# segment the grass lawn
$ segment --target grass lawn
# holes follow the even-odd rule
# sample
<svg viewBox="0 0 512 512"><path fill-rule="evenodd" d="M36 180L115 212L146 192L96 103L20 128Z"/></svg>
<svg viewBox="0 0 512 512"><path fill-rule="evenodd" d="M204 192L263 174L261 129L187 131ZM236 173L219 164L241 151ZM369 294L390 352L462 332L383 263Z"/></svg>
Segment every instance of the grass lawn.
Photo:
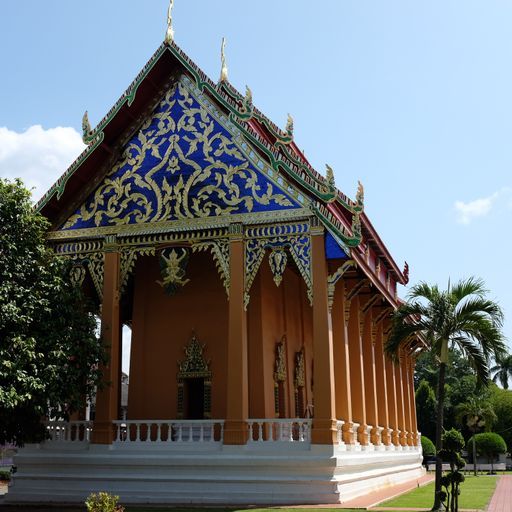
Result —
<svg viewBox="0 0 512 512"><path fill-rule="evenodd" d="M498 477L492 476L466 476L466 481L460 486L461 494L459 497L459 508L464 509L484 509L490 500L497 484ZM433 503L434 489L434 482L423 487L414 490L410 492L381 504L378 506L402 508L411 507L430 509Z"/></svg>

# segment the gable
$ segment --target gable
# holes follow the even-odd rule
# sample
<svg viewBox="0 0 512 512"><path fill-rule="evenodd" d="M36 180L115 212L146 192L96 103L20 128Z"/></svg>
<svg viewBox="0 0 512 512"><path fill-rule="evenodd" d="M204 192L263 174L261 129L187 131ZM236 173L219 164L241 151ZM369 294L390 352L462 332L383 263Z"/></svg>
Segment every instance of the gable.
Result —
<svg viewBox="0 0 512 512"><path fill-rule="evenodd" d="M234 126L199 91L195 91L190 81L185 76L170 89L138 132L125 146L121 156L110 172L80 207L62 226L62 230L95 228L240 214L256 214L262 212L301 209L306 199L279 176L254 152Z"/></svg>

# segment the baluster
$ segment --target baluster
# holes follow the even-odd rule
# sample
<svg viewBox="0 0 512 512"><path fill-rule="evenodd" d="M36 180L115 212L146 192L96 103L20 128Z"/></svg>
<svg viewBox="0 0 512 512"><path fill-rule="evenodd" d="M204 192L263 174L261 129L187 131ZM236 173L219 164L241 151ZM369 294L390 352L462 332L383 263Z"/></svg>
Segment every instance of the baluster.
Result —
<svg viewBox="0 0 512 512"><path fill-rule="evenodd" d="M188 424L188 432L189 436L188 438L188 442L192 442L193 440L193 426L192 424Z"/></svg>
<svg viewBox="0 0 512 512"><path fill-rule="evenodd" d="M299 442L304 442L304 436L305 424L304 422L300 422L299 425Z"/></svg>
<svg viewBox="0 0 512 512"><path fill-rule="evenodd" d="M183 431L182 433L183 428L183 424L179 423L177 425L176 423L178 430L178 442L182 442L183 440Z"/></svg>
<svg viewBox="0 0 512 512"><path fill-rule="evenodd" d="M223 443L224 424L222 421L220 428L220 442Z"/></svg>
<svg viewBox="0 0 512 512"><path fill-rule="evenodd" d="M156 440L157 442L161 442L162 441L161 437L162 433L161 428L161 423L157 423L157 435Z"/></svg>
<svg viewBox="0 0 512 512"><path fill-rule="evenodd" d="M293 436L293 434L295 422L291 422L288 424L289 432L289 441L292 442L294 441Z"/></svg>
<svg viewBox="0 0 512 512"><path fill-rule="evenodd" d="M142 424L138 423L136 425L136 437L135 441L137 442L140 441L140 435L141 425Z"/></svg>
<svg viewBox="0 0 512 512"><path fill-rule="evenodd" d="M201 444L204 440L204 430L203 430L205 425L202 422L200 425L199 441Z"/></svg>
<svg viewBox="0 0 512 512"><path fill-rule="evenodd" d="M120 442L121 440L121 424L119 423L117 423L116 442Z"/></svg>

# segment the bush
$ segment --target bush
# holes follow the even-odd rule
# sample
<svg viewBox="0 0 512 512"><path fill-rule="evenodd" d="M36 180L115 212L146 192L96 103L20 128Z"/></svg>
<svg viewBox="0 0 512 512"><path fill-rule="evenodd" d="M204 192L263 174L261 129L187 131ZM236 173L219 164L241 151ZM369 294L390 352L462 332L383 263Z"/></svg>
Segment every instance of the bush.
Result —
<svg viewBox="0 0 512 512"><path fill-rule="evenodd" d="M424 457L431 457L436 455L436 450L433 442L427 437L422 435L421 438L421 442L423 454Z"/></svg>
<svg viewBox="0 0 512 512"><path fill-rule="evenodd" d="M0 481L10 481L11 477L11 470L9 469L0 469Z"/></svg>
<svg viewBox="0 0 512 512"><path fill-rule="evenodd" d="M484 433L481 433L474 435L475 444L477 453L486 457L491 465L492 465L495 459L499 454L507 452L507 446L502 436L496 433L488 432ZM469 442L472 442L473 438L471 438Z"/></svg>
<svg viewBox="0 0 512 512"><path fill-rule="evenodd" d="M88 512L124 512L124 507L118 505L119 496L115 496L110 494L106 492L100 492L97 494L92 493L87 499L85 503Z"/></svg>

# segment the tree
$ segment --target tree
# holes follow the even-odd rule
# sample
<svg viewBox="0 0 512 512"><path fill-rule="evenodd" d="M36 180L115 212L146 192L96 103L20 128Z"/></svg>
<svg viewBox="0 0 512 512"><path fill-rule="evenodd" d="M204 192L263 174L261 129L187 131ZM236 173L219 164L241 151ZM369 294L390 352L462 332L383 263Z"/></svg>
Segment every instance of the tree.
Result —
<svg viewBox="0 0 512 512"><path fill-rule="evenodd" d="M494 459L502 453L506 453L507 447L505 442L502 436L496 433L490 432L475 434L471 441L473 442L473 438L476 446L477 453L486 457L491 465L491 474L494 474L493 465Z"/></svg>
<svg viewBox="0 0 512 512"><path fill-rule="evenodd" d="M466 421L465 422L472 434L472 445L473 457L474 475L477 476L476 465L476 454L477 452L475 438L475 434L480 430L486 427L491 429L497 418L493 408L487 396L482 396L478 397L474 396L469 396L467 401L458 405L456 409L457 413L457 417L460 422Z"/></svg>
<svg viewBox="0 0 512 512"><path fill-rule="evenodd" d="M435 434L435 419L431 413L436 409L436 400L434 391L425 379L419 385L415 395L417 417L418 427L422 434L429 438L434 438Z"/></svg>
<svg viewBox="0 0 512 512"><path fill-rule="evenodd" d="M69 278L69 263L59 258L45 245L45 236L48 226L47 220L34 210L30 201L30 194L18 180L11 182L0 179L0 444L12 442L19 446L27 442L36 442L45 438L45 430L41 422L42 417L55 417L67 419L71 413L81 407L86 399L91 396L100 380L99 364L103 362L104 352L98 339L93 307L84 297L80 289L72 284Z"/></svg>
<svg viewBox="0 0 512 512"><path fill-rule="evenodd" d="M448 361L449 347L454 346L468 359L481 383L486 383L489 379L489 370L488 361L491 356L498 357L506 351L502 333L503 314L498 304L486 298L487 292L482 281L474 278L460 281L446 290L440 290L437 285L431 286L423 282L412 287L407 302L397 309L393 317L392 328L385 347L386 353L396 360L400 354L415 337L420 337L439 362L437 400L436 433L436 447L438 454L436 466L435 496L433 510L441 510L441 490L442 462L439 453L442 449L443 413L445 394L445 377Z"/></svg>
<svg viewBox="0 0 512 512"><path fill-rule="evenodd" d="M494 373L493 378L494 383L498 381L504 389L508 389L508 381L509 377L512 377L512 354L506 354L496 358L496 365L490 369Z"/></svg>
<svg viewBox="0 0 512 512"><path fill-rule="evenodd" d="M507 451L512 452L512 431L511 427L512 423L512 391L499 388L499 387L494 384L490 386L490 401L498 418L493 428L495 432L501 434L507 445Z"/></svg>
<svg viewBox="0 0 512 512"><path fill-rule="evenodd" d="M443 450L438 454L441 459L450 464L450 471L441 478L441 485L446 489L441 494L441 501L445 503L445 509L451 512L458 512L458 501L460 493L460 484L464 482L465 476L459 471L465 467L465 462L461 455L461 452L465 445L464 439L461 433L455 429L450 429L444 433L442 437L443 443Z"/></svg>

